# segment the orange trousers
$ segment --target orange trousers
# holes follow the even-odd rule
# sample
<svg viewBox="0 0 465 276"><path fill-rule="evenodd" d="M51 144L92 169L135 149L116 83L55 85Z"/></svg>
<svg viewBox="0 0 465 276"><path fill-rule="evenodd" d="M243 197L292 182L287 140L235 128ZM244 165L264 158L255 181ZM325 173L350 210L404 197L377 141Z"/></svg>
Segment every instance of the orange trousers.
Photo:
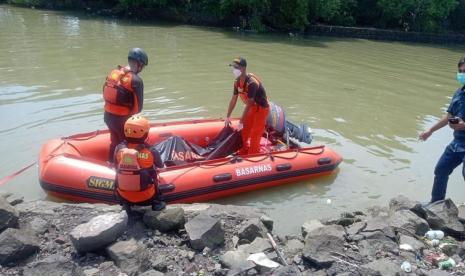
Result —
<svg viewBox="0 0 465 276"><path fill-rule="evenodd" d="M265 126L269 110L269 107L265 108L255 105L249 109L243 122L242 137L243 144L243 148L240 150L240 154L252 154L260 152L260 140L265 130ZM250 144L248 143L250 138Z"/></svg>

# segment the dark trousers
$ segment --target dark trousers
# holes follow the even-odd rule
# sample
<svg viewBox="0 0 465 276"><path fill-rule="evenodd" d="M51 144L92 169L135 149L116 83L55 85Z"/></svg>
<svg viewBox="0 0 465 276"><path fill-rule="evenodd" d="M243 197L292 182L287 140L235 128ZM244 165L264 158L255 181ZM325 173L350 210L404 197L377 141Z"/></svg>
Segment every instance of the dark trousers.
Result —
<svg viewBox="0 0 465 276"><path fill-rule="evenodd" d="M445 199L447 187L449 176L453 171L456 167L465 162L464 158L465 156L465 152L461 151L458 152L453 150L454 146L455 145L451 144L447 146L444 152L440 158L437 164L434 172L435 176L432 191L432 197L431 202L433 202ZM465 168L462 166L462 173L465 180Z"/></svg>
<svg viewBox="0 0 465 276"><path fill-rule="evenodd" d="M108 160L109 162L114 163L114 152L117 145L123 142L125 138L124 133L124 125L129 116L119 116L106 112L104 114L104 121L108 127L108 128L110 132L110 137L111 141L109 149Z"/></svg>

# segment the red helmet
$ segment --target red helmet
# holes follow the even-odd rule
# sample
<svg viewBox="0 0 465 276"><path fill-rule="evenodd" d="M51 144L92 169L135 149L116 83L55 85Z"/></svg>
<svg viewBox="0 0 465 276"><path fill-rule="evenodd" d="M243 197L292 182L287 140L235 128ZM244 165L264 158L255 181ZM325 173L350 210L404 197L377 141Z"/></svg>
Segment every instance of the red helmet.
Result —
<svg viewBox="0 0 465 276"><path fill-rule="evenodd" d="M150 127L149 121L144 117L138 115L134 115L127 119L127 120L124 125L124 133L125 137L133 140L136 139L145 140L148 134Z"/></svg>

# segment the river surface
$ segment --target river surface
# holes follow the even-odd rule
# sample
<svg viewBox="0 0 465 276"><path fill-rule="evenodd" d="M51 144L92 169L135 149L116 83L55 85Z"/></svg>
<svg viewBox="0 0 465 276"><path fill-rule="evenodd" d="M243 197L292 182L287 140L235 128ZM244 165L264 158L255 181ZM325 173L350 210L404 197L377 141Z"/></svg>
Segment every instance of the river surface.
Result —
<svg viewBox="0 0 465 276"><path fill-rule="evenodd" d="M389 198L401 193L420 201L429 200L434 168L437 160L452 136L452 132L447 126L436 133L426 142L417 141L418 133L430 126L443 114L457 85L455 74L457 61L465 54L465 47L382 42L356 39L320 38L300 38L277 35L247 35L220 29L169 24L137 24L105 18L96 18L67 13L0 6L0 178L36 160L41 145L50 139L104 128L101 90L106 74L118 64L125 64L128 49L135 46L144 48L149 54L149 65L141 74L145 84L144 114L152 121L166 121L187 118L224 118L232 90L233 75L227 65L235 56L242 55L248 59L248 69L261 77L270 98L284 107L290 120L296 122L308 122L314 130L314 144L326 144L345 157L337 172L330 176L219 200L218 203L238 204L265 208L276 223L278 233L298 233L300 225L306 220L337 215L344 211L363 210L370 205L387 205ZM28 199L45 198L38 181L37 167L25 172L1 188L24 195ZM465 201L465 183L459 169L450 177L448 194L456 203ZM237 105L235 115L241 115L242 106Z"/></svg>

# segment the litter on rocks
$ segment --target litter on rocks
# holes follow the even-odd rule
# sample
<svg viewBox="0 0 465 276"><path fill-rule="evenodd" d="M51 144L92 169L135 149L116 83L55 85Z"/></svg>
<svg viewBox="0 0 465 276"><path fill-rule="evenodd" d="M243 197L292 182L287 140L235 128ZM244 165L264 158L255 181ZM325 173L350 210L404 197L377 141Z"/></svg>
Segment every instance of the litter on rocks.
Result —
<svg viewBox="0 0 465 276"><path fill-rule="evenodd" d="M404 272L408 273L412 272L412 268L410 263L408 261L404 261L401 266L401 268Z"/></svg>
<svg viewBox="0 0 465 276"><path fill-rule="evenodd" d="M252 254L246 259L249 261L251 261L260 266L271 268L276 268L280 266L281 265L271 260L262 252L259 253Z"/></svg>

